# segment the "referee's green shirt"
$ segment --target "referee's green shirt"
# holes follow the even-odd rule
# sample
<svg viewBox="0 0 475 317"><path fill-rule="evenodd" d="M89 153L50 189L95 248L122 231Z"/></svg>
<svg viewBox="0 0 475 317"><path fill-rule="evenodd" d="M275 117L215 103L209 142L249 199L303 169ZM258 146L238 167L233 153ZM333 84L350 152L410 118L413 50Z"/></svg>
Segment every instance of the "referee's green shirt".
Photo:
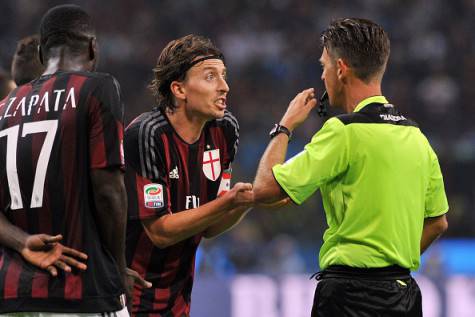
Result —
<svg viewBox="0 0 475 317"><path fill-rule="evenodd" d="M330 265L344 265L363 268L373 268L397 265L414 270L420 265L420 243L424 218L440 216L449 210L438 159L426 138L414 122L405 118L382 96L375 96L366 99L357 105L354 112L329 119L301 152L284 163L272 167L276 180L294 202L300 205L320 187L328 225L319 257L320 268L324 269Z"/></svg>

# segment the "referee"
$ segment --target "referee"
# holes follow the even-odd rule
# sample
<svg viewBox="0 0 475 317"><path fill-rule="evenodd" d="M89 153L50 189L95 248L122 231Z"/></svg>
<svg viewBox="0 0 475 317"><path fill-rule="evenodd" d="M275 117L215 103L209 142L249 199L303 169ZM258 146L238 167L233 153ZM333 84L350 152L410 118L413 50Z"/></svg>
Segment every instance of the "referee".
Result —
<svg viewBox="0 0 475 317"><path fill-rule="evenodd" d="M322 79L328 94L330 105L343 108L346 113L329 119L300 153L284 163L288 143L293 130L303 122L317 103L313 89L303 90L290 104L282 119L271 132L271 140L260 162L253 189L257 203L268 205L289 199L300 205L317 190L321 191L328 227L324 235L319 260L321 271L317 275L318 285L315 293L312 316L422 316L421 292L409 273L420 265L420 254L447 229L446 213L449 209L437 157L426 138L414 122L408 119L381 94L381 83L389 55L390 45L386 32L378 25L368 20L348 18L333 21L321 36L323 50L320 60L323 68Z"/></svg>

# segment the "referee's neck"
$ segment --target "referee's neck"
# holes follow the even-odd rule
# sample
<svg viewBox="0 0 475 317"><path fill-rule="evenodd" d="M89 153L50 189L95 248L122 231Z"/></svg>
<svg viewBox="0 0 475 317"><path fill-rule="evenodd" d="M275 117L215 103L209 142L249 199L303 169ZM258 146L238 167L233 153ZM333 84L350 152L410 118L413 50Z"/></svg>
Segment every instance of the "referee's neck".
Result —
<svg viewBox="0 0 475 317"><path fill-rule="evenodd" d="M366 83L356 78L355 78L344 85L343 89L344 99L345 100L344 107L345 112L349 113L353 112L357 105L362 101L370 97L382 95L381 86L381 82L372 82Z"/></svg>

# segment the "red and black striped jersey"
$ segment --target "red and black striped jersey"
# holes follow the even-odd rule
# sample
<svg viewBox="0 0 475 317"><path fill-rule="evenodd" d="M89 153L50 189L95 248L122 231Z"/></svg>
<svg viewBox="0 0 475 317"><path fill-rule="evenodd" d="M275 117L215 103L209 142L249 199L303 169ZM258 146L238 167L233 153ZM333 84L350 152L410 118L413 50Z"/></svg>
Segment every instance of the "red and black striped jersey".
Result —
<svg viewBox="0 0 475 317"><path fill-rule="evenodd" d="M171 213L185 212L215 199L218 193L229 189L231 174L231 164L236 153L239 140L239 128L236 118L227 110L223 118L211 121L206 124L198 141L190 145L181 139L160 109L155 108L150 112L144 113L135 119L126 129L124 143L126 163L126 184L128 195L128 216L126 253L128 265L154 284L151 289L142 289L135 287L132 312L138 316L188 316L190 309L190 299L194 275L195 254L203 234L199 234L169 247L161 249L155 246L144 231L141 221Z"/></svg>
<svg viewBox="0 0 475 317"><path fill-rule="evenodd" d="M30 234L43 233L54 235L63 234L63 244L82 251L88 254L88 269L83 272L74 270L70 273L61 271L57 277L51 277L47 272L28 263L14 250L0 246L0 313L13 312L101 312L116 311L122 308L124 288L115 261L102 244L95 218L96 210L90 176L91 168L123 168L123 110L118 83L111 75L85 72L58 72L52 75L46 75L16 89L0 103L0 209L12 223Z"/></svg>

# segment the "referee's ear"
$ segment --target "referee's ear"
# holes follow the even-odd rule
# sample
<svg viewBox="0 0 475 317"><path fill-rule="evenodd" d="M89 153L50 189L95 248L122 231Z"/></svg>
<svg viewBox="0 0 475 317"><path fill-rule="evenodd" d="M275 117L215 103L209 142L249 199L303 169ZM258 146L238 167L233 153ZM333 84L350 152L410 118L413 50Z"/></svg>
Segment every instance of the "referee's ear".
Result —
<svg viewBox="0 0 475 317"><path fill-rule="evenodd" d="M338 58L336 61L337 73L337 78L341 81L345 81L345 80L348 75L349 70L349 66L346 63L342 58Z"/></svg>
<svg viewBox="0 0 475 317"><path fill-rule="evenodd" d="M182 101L186 100L186 90L183 84L183 82L177 81L173 81L170 85L170 90L171 92L177 100L182 100Z"/></svg>

